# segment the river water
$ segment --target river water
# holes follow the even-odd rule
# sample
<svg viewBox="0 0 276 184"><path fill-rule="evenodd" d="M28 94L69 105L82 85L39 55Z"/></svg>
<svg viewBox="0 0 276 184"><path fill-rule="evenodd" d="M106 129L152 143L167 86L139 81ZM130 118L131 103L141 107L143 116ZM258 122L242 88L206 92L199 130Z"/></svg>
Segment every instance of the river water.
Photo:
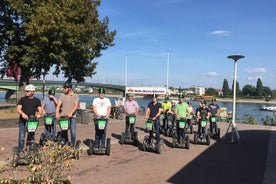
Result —
<svg viewBox="0 0 276 184"><path fill-rule="evenodd" d="M259 109L262 104L254 103L243 103L240 102L236 103L236 122L239 122L246 121L250 115L251 116L260 124L263 124L263 120L267 117L269 117L269 119L274 118L275 120L276 116L276 113L265 111L263 111L259 110ZM79 95L79 101L81 102L85 102L86 104L86 108L90 108L93 100L93 99L98 96L90 95ZM146 108L148 103L152 100L149 98L136 98L135 100L137 101L140 107ZM223 107L227 108L227 111L232 111L232 102L216 102L221 106L219 107ZM199 101L190 101L195 110L198 105L199 105ZM4 102L5 92L0 92L0 102ZM113 106L116 97L109 97ZM38 93L34 95L40 99L42 98L42 94ZM163 101L163 99L159 99L159 103ZM59 96L59 94L56 94L57 99Z"/></svg>

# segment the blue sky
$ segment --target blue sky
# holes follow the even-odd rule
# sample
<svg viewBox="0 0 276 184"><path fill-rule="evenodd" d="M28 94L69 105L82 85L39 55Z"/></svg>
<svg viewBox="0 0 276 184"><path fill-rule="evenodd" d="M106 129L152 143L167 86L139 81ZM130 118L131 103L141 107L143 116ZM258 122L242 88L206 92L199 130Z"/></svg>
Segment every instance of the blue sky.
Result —
<svg viewBox="0 0 276 184"><path fill-rule="evenodd" d="M234 62L226 57L233 54L241 54L246 57L237 62L237 79L241 88L247 84L255 86L258 77L262 79L263 85L276 90L276 0L138 0L102 0L99 12L101 17L107 16L110 20L110 30L116 30L115 45L102 52L102 56L94 61L98 61L97 74L86 82L94 82L120 84L125 84L125 64L127 60L127 86L165 86L167 82L167 69L169 69L168 80L169 86L186 88L194 85L208 87L222 88L223 80L227 79L231 88L234 74Z"/></svg>

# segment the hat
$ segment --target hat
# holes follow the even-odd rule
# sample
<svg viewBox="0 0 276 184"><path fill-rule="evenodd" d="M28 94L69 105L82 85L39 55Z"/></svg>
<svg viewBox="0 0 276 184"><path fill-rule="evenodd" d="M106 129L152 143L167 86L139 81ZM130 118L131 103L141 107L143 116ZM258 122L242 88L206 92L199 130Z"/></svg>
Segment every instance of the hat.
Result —
<svg viewBox="0 0 276 184"><path fill-rule="evenodd" d="M184 94L179 94L179 98L185 98Z"/></svg>
<svg viewBox="0 0 276 184"><path fill-rule="evenodd" d="M72 88L72 84L71 83L67 81L67 82L64 83L63 87L66 88Z"/></svg>
<svg viewBox="0 0 276 184"><path fill-rule="evenodd" d="M164 100L165 98L165 100L169 100L169 96L165 96Z"/></svg>
<svg viewBox="0 0 276 184"><path fill-rule="evenodd" d="M98 89L98 93L103 94L105 94L105 88L101 87Z"/></svg>
<svg viewBox="0 0 276 184"><path fill-rule="evenodd" d="M211 99L212 102L216 102L216 99L214 98Z"/></svg>
<svg viewBox="0 0 276 184"><path fill-rule="evenodd" d="M132 93L128 93L128 97L134 97L134 94Z"/></svg>
<svg viewBox="0 0 276 184"><path fill-rule="evenodd" d="M205 100L201 100L201 104L206 104L206 101Z"/></svg>
<svg viewBox="0 0 276 184"><path fill-rule="evenodd" d="M49 90L48 93L50 95L55 95L55 89L53 88Z"/></svg>
<svg viewBox="0 0 276 184"><path fill-rule="evenodd" d="M25 87L25 91L33 91L34 93L35 89L35 86L31 84L30 84Z"/></svg>

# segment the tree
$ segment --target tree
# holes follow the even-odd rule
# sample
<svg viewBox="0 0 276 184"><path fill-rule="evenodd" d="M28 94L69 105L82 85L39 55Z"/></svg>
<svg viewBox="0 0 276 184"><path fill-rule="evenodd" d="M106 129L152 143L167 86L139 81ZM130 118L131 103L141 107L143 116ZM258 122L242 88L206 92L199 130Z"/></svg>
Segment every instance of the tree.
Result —
<svg viewBox="0 0 276 184"><path fill-rule="evenodd" d="M106 49L110 46L114 45L113 43L116 31L109 31L108 26L110 20L106 17L100 21L97 8L100 4L101 0L76 0L72 1L68 0L28 0L24 1L18 0L9 0L9 6L2 8L1 11L7 11L6 9L12 9L19 18L13 21L13 25L18 25L21 31L12 35L12 39L20 38L20 42L11 43L6 41L7 45L6 54L1 49L1 55L4 54L6 61L15 61L22 70L22 75L20 81L28 83L30 75L39 79L42 74L49 71L51 67L55 68L53 74L57 76L62 73L65 78L69 81L75 80L82 83L86 77L92 77L95 73L97 62L91 62L96 58L101 57L101 51ZM3 27L9 27L5 23ZM10 17L14 18L11 13Z"/></svg>
<svg viewBox="0 0 276 184"><path fill-rule="evenodd" d="M255 94L256 88L253 86L248 84L244 86L242 90L242 94L245 96L254 96Z"/></svg>
<svg viewBox="0 0 276 184"><path fill-rule="evenodd" d="M224 80L223 83L222 92L223 90L223 95L224 97L228 97L229 96L231 91L230 90L228 82L225 78Z"/></svg>
<svg viewBox="0 0 276 184"><path fill-rule="evenodd" d="M218 93L216 89L212 88L207 88L206 93L205 91L206 95L214 96L218 96Z"/></svg>
<svg viewBox="0 0 276 184"><path fill-rule="evenodd" d="M260 97L263 96L263 87L262 82L260 78L258 78L256 88L256 95Z"/></svg>
<svg viewBox="0 0 276 184"><path fill-rule="evenodd" d="M266 86L263 87L263 91L262 95L265 97L272 97L272 92L270 88Z"/></svg>

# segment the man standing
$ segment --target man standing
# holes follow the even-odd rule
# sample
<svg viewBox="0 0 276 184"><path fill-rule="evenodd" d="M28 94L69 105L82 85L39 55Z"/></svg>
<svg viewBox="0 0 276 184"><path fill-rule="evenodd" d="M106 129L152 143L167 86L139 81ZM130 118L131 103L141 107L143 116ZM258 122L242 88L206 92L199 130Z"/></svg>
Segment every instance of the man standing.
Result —
<svg viewBox="0 0 276 184"><path fill-rule="evenodd" d="M31 84L30 84L25 87L25 96L21 98L20 99L17 105L17 111L20 115L19 120L19 128L18 147L18 151L19 153L23 151L25 142L26 124L26 123L31 116L33 116L37 118L40 118L42 113L41 102L39 99L34 96L35 90L35 86ZM34 132L33 134L29 133L27 139L27 145L28 143L28 142L34 140L35 136ZM36 112L38 109L38 114L36 114Z"/></svg>
<svg viewBox="0 0 276 184"><path fill-rule="evenodd" d="M69 82L65 82L63 86L64 92L65 93L60 96L56 109L56 117L59 121L60 117L65 116L69 118L70 122L70 126L71 142L71 146L74 147L76 142L76 112L78 108L78 95L73 93L72 84ZM60 111L61 105L62 107L61 113ZM67 135L65 135L63 136L67 137ZM63 132L65 133L67 134L67 132ZM69 140L64 140L67 141Z"/></svg>
<svg viewBox="0 0 276 184"><path fill-rule="evenodd" d="M156 131L156 144L158 144L160 140L160 115L162 111L162 109L161 102L160 104L157 100L158 96L155 94L152 95L152 100L148 105L146 111L145 119L152 119L154 126L154 127ZM151 140L153 135L149 135L151 136L150 138Z"/></svg>
<svg viewBox="0 0 276 184"><path fill-rule="evenodd" d="M137 102L134 99L133 101L134 94L130 93L128 95L128 99L125 103L124 107L124 111L126 115L125 128L125 136L128 137L129 137L129 126L130 128L130 136L133 140L134 138L134 134L135 122L132 124L130 124L129 120L129 116L132 115L138 116L137 115L139 110L139 106Z"/></svg>
<svg viewBox="0 0 276 184"><path fill-rule="evenodd" d="M170 118L172 105L170 101L169 100L169 96L165 96L164 101L161 105L162 105L162 110L164 114L163 124L162 129L163 133L166 134L168 127L169 120Z"/></svg>
<svg viewBox="0 0 276 184"><path fill-rule="evenodd" d="M220 106L216 103L216 99L214 98L212 98L210 105L209 103L210 114L211 112L210 123L210 130L213 135L213 130L214 132L213 128L215 128L216 131L217 129L217 125L216 120L217 122L217 117L219 116L220 110ZM215 117L216 122L215 120L215 122L211 120L212 116Z"/></svg>
<svg viewBox="0 0 276 184"><path fill-rule="evenodd" d="M48 92L48 97L44 98L42 101L42 111L44 116L49 116L53 118L52 124L48 126L45 121L45 124L44 122L45 130L45 135L47 139L51 138L54 139L56 135L56 106L58 102L57 98L55 96L55 91L54 89L50 89ZM52 134L51 136L48 128L51 128L51 134Z"/></svg>
<svg viewBox="0 0 276 184"><path fill-rule="evenodd" d="M92 105L92 109L94 113L94 118L93 118L95 126L95 143L94 147L97 148L103 148L105 147L106 129L108 123L108 119L111 111L111 104L110 99L105 97L105 88L102 88L102 87L98 89L98 94L99 96L93 100ZM100 118L103 117L107 120L106 125L103 131L104 131L100 138L100 131L98 127L98 119Z"/></svg>

